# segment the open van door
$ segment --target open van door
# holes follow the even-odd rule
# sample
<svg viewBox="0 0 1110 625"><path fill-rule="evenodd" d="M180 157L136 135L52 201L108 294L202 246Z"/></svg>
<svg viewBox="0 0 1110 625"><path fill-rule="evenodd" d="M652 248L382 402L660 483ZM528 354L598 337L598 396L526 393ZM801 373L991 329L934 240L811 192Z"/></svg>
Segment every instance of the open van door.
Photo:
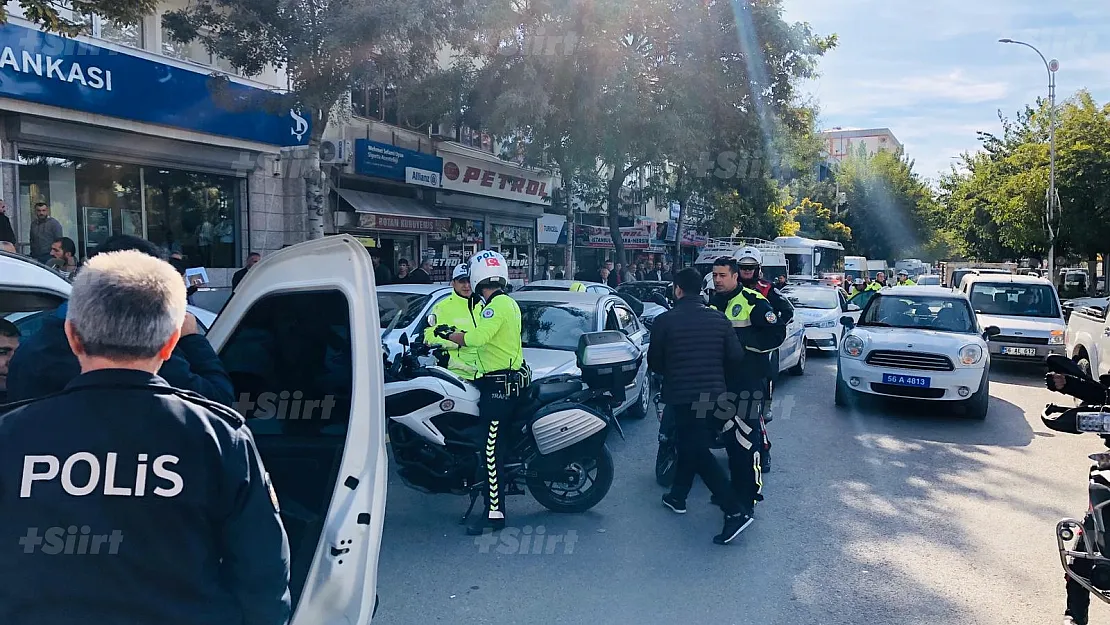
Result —
<svg viewBox="0 0 1110 625"><path fill-rule="evenodd" d="M320 625L328 623L370 623L376 604L376 578L385 507L387 470L381 340L372 262L363 245L347 235L339 235L295 245L264 258L247 273L207 334L233 380L237 401L234 407L246 417L274 486L290 543L293 610L291 625Z"/></svg>

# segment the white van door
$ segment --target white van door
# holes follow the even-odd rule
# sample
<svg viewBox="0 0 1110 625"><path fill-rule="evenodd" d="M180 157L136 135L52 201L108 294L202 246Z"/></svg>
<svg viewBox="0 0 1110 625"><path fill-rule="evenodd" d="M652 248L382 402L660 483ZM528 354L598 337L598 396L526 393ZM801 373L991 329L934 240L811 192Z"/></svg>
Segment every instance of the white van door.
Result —
<svg viewBox="0 0 1110 625"><path fill-rule="evenodd" d="M291 246L263 259L246 275L207 334L233 380L237 401L235 407L246 417L275 488L290 544L293 609L292 625L320 625L330 623L370 623L376 603L376 578L385 507L387 468L381 340L372 262L362 243L342 234Z"/></svg>

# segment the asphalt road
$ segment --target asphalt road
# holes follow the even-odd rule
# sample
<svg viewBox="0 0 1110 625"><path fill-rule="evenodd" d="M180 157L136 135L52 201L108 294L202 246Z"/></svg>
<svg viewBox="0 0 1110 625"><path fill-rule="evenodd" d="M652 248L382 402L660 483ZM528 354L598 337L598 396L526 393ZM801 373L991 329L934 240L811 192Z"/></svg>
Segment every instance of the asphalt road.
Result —
<svg viewBox="0 0 1110 625"><path fill-rule="evenodd" d="M709 494L699 482L688 501L689 513L681 517L662 507L653 471L658 421L623 422L628 439L610 438L618 473L606 500L584 515L554 515L524 496L509 499L510 528L498 543L467 537L457 522L466 506L465 498L422 495L391 479L379 574L379 625L443 623L665 623L698 622L771 625L906 624L938 625L1059 623L1063 616L1063 577L1053 537L1056 520L1085 512L1087 454L1104 448L1098 438L1050 433L1038 420L1044 403L1068 399L1045 390L1038 373L1007 368L993 371L991 412L983 423L905 406L883 404L845 411L832 406L835 360L812 356L804 378L785 378L776 393L776 418L770 426L774 462L754 524L730 546L715 546L710 539L720 530L721 512L708 504ZM1110 623L1110 609L1094 599L1091 623Z"/></svg>

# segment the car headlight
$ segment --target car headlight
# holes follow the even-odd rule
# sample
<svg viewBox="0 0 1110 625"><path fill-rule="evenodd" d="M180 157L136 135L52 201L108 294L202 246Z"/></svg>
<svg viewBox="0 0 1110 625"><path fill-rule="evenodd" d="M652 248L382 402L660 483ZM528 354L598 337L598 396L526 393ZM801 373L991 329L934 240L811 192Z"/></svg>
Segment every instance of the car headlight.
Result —
<svg viewBox="0 0 1110 625"><path fill-rule="evenodd" d="M858 357L862 354L864 347L864 341L855 335L848 335L843 342L843 349L845 354L852 357Z"/></svg>
<svg viewBox="0 0 1110 625"><path fill-rule="evenodd" d="M1064 331L1060 330L1054 330L1050 332L1049 343L1050 344L1060 345L1065 343L1065 335Z"/></svg>
<svg viewBox="0 0 1110 625"><path fill-rule="evenodd" d="M836 320L826 320L816 324L815 327L820 328L833 328L836 324Z"/></svg>
<svg viewBox="0 0 1110 625"><path fill-rule="evenodd" d="M960 361L963 365L973 365L979 362L983 356L983 351L981 347L977 345L971 344L961 348L958 353Z"/></svg>

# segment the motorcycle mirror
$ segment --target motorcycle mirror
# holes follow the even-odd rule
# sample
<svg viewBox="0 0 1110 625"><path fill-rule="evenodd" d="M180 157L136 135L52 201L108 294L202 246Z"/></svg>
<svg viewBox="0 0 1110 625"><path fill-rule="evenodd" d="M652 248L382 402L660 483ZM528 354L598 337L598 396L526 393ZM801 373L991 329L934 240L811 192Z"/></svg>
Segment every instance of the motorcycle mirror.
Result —
<svg viewBox="0 0 1110 625"><path fill-rule="evenodd" d="M398 341L402 347L408 347L410 344L407 334L401 334L401 335Z"/></svg>
<svg viewBox="0 0 1110 625"><path fill-rule="evenodd" d="M851 328L855 327L855 319L849 315L845 315L840 318L840 323L846 328Z"/></svg>
<svg viewBox="0 0 1110 625"><path fill-rule="evenodd" d="M1091 376L1086 373L1073 360L1061 355L1051 355L1046 358L1046 364L1050 372L1074 376L1083 379L1090 380Z"/></svg>
<svg viewBox="0 0 1110 625"><path fill-rule="evenodd" d="M984 330L984 335L988 337L996 336L1001 334L1001 329L997 326L989 326ZM977 310L976 313L981 312Z"/></svg>
<svg viewBox="0 0 1110 625"><path fill-rule="evenodd" d="M426 318L426 322L429 327L435 327L437 324L437 318L435 314L429 314Z"/></svg>

